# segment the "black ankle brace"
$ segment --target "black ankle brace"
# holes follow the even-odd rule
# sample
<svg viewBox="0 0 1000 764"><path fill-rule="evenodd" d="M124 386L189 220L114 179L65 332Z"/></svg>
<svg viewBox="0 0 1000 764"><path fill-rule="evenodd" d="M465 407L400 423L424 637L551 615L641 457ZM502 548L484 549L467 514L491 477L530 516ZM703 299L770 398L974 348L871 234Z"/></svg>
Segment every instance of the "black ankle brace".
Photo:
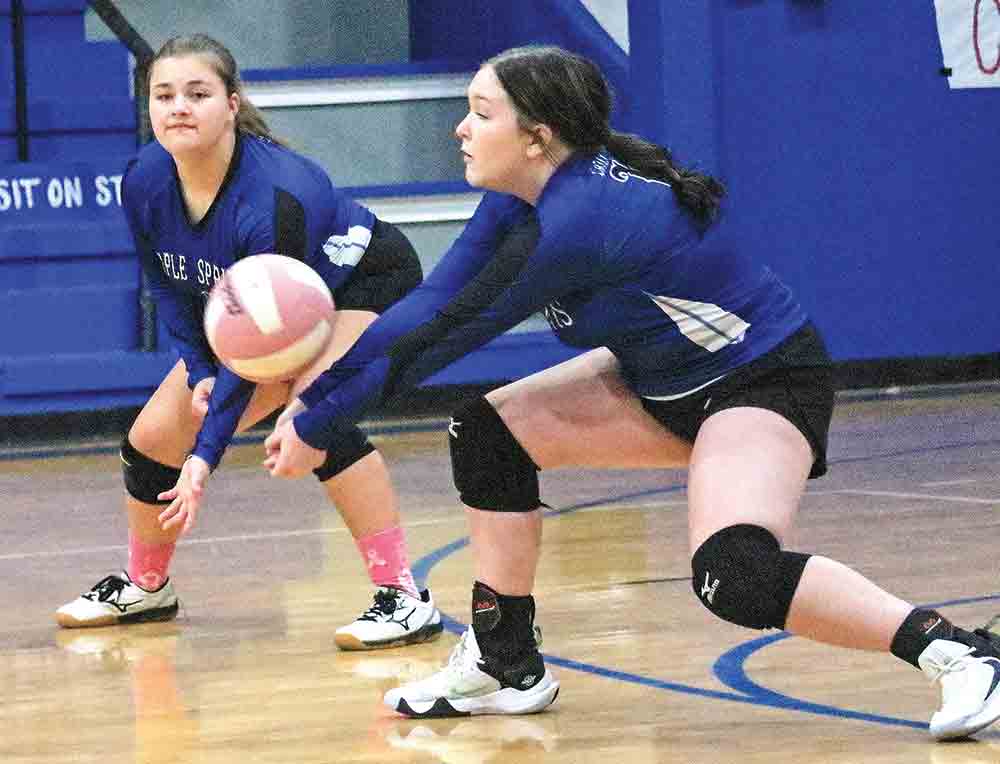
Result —
<svg viewBox="0 0 1000 764"><path fill-rule="evenodd" d="M499 594L483 583L476 581L473 588L472 605L472 623L477 642L484 657L493 657L504 663L515 662L526 654L536 651L533 623L535 611L534 599L530 596L509 596Z"/></svg>
<svg viewBox="0 0 1000 764"><path fill-rule="evenodd" d="M954 639L956 630L952 623L935 611L916 608L908 615L895 634L890 649L893 655L919 668L918 658L927 646L936 639Z"/></svg>

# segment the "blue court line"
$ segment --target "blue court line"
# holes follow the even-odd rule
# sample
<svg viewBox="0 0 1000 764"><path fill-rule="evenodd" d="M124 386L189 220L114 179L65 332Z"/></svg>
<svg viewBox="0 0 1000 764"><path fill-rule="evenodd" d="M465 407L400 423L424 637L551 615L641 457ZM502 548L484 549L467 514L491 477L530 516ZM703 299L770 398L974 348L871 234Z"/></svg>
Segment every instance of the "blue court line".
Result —
<svg viewBox="0 0 1000 764"><path fill-rule="evenodd" d="M744 664L749 657L760 649L795 635L784 631L778 634L758 638L738 646L722 655L713 666L713 672L724 684L762 704L790 710L869 721L884 724L925 729L928 724L896 718L853 711L836 707L813 703L794 698L764 687L751 680L745 672ZM999 600L1000 593L921 605L927 608L936 608Z"/></svg>
<svg viewBox="0 0 1000 764"><path fill-rule="evenodd" d="M907 719L852 710L803 700L767 688L749 679L745 669L746 660L760 650L795 635L783 631L776 634L753 639L726 652L713 664L713 673L724 684L737 692L713 690L612 669L544 653L545 661L552 665L592 675L666 691L719 700L776 708L789 711L856 720L891 726L926 729L927 723ZM564 508L545 512L545 517L565 515L594 506L615 504L655 494L679 492L685 485L672 485L577 504ZM464 537L444 546L421 558L412 567L412 573L418 581L425 582L432 568L442 560L469 545L471 539ZM1000 600L1000 593L948 601L922 606L932 608ZM460 634L466 630L467 625L443 613L442 622L449 632Z"/></svg>
<svg viewBox="0 0 1000 764"><path fill-rule="evenodd" d="M664 690L714 699L772 707L820 715L854 719L887 725L926 729L926 723L844 709L797 699L761 686L749 679L744 669L745 661L757 651L793 635L782 631L778 634L751 640L723 654L713 666L713 672L725 684L739 692L731 693L660 680L545 654L546 660L553 665L590 674ZM962 448L1000 444L1000 439L966 443L951 443L862 456L829 460L831 465L873 460ZM560 516L591 507L619 503L656 494L678 492L686 487L682 484L593 500L546 512L547 517ZM75 449L48 450L42 449L0 453L0 461L109 453L117 452L118 446L94 446ZM470 544L468 536L444 546L417 561L412 567L413 576L419 581L425 581L434 565ZM440 424L416 423L365 428L372 434L390 434L444 430ZM940 603L931 607L1000 600L999 594ZM456 634L463 633L466 625L442 613L442 620L446 629ZM233 441L244 444L263 441L265 436L248 434Z"/></svg>

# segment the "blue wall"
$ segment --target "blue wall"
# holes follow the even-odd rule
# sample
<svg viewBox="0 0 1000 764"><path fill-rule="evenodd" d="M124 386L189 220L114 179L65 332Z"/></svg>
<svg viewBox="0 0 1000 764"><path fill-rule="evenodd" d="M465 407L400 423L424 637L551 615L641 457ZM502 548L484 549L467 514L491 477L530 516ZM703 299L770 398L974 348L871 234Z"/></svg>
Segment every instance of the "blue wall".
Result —
<svg viewBox="0 0 1000 764"><path fill-rule="evenodd" d="M87 0L24 0L24 31L29 161L120 156L135 149L136 118L131 92L129 56L124 46L116 42L89 42L85 41L84 12ZM5 0L0 3L0 162L17 160L14 107L14 78L12 52L10 2Z"/></svg>
<svg viewBox="0 0 1000 764"><path fill-rule="evenodd" d="M1000 241L995 184L1000 161L1000 90L950 90L942 66L933 0L907 0L890 13L866 0L718 0L702 3L644 0L631 2L630 29L635 127L673 148L678 157L717 172L730 188L729 213L742 235L748 253L769 264L795 289L824 331L835 359L844 360L995 353L1000 351L1000 310L996 309L1000 280Z"/></svg>
<svg viewBox="0 0 1000 764"><path fill-rule="evenodd" d="M15 112L14 107L15 82L14 78L12 34L9 0L0 0L0 61L0 162L14 161L17 157Z"/></svg>
<svg viewBox="0 0 1000 764"><path fill-rule="evenodd" d="M494 3L484 0L422 0L412 6L412 45L418 66L448 58L479 61L512 44L553 41L598 59L623 97L616 123L668 144L681 161L717 173L730 187L728 213L751 256L769 264L795 289L824 332L836 360L854 360L996 354L999 350L1000 237L992 182L1000 165L1000 92L994 89L950 90L941 69L933 0L908 0L906 13L882 13L865 0L691 0L630 0L630 59L596 25L576 0ZM102 195L134 149L134 113L128 91L128 57L117 43L84 43L81 0L27 0L30 140L34 163L14 164L11 46L0 44L0 313L8 318L8 330L0 338L0 415L141 404L173 360L169 353L141 353L138 308L139 274L119 207ZM437 375L436 383L486 382L531 372L572 353L545 334L510 335ZM9 33L9 1L0 0L0 36Z"/></svg>
<svg viewBox="0 0 1000 764"><path fill-rule="evenodd" d="M140 353L141 325L139 312L140 270L121 208L120 183L126 160L122 158L98 161L0 164L0 314L8 319L5 332L0 333L0 416L69 410L82 410L142 405L176 359L160 335L162 352ZM576 354L547 334L506 335L433 377L432 384L473 384L525 375Z"/></svg>
<svg viewBox="0 0 1000 764"><path fill-rule="evenodd" d="M616 96L614 120L618 126L629 107L628 58L579 0L511 0L502 3L495 0L412 0L410 5L411 57L414 62L447 58L469 61L473 68L495 54L510 47L528 44L554 44L573 50L599 63L615 90Z"/></svg>
<svg viewBox="0 0 1000 764"><path fill-rule="evenodd" d="M120 43L86 43L83 18L87 0L24 0L30 163L15 163L13 66L9 45L0 45L0 314L14 317L18 329L0 335L0 415L141 405L175 359L171 352L140 353L139 272L112 182L135 147L135 113L130 94L129 57ZM619 83L627 83L625 57L575 0L549 0L525 18L504 7L491 34L477 39L497 48L468 51L454 45L455 39L471 39L466 30L459 37L441 36L442 27L417 14L418 53L412 66L420 71L458 61L469 67L468 54L478 61L502 48L532 40L532 30L552 27L544 40L577 47L602 62ZM433 377L432 384L482 383L526 374L574 354L545 333L507 335ZM455 21L466 9L431 0L414 5ZM0 0L0 37L10 33L10 0ZM100 189L111 189L111 202Z"/></svg>

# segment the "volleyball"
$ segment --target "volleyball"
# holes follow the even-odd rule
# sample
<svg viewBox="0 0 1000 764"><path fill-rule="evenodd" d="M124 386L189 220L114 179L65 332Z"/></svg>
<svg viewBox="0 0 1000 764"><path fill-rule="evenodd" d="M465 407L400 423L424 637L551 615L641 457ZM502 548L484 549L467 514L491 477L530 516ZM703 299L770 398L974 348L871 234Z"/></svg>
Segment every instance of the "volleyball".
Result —
<svg viewBox="0 0 1000 764"><path fill-rule="evenodd" d="M227 270L211 289L204 315L204 331L210 347L220 362L240 377L259 384L291 380L316 359L326 347L333 329L335 306L329 289L318 273L301 261L277 254L260 254L241 259Z"/></svg>

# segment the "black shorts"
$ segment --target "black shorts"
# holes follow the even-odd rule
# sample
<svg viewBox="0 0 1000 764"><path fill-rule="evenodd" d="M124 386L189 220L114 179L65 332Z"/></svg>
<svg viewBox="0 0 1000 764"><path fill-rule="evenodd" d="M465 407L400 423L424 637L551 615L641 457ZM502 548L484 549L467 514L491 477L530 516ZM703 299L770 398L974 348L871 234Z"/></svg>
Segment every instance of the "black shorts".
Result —
<svg viewBox="0 0 1000 764"><path fill-rule="evenodd" d="M368 248L351 275L334 293L334 301L337 309L362 310L381 313L411 291L422 282L423 276L421 264L413 246L403 233L393 225L377 219Z"/></svg>
<svg viewBox="0 0 1000 764"><path fill-rule="evenodd" d="M652 400L640 397L643 407L669 430L692 444L702 423L715 412L736 407L756 407L776 412L796 426L812 446L814 461L809 477L816 478L826 473L828 434L834 401L834 392L831 363L821 338L811 323L804 326L772 350L714 383L682 398L666 401Z"/></svg>

